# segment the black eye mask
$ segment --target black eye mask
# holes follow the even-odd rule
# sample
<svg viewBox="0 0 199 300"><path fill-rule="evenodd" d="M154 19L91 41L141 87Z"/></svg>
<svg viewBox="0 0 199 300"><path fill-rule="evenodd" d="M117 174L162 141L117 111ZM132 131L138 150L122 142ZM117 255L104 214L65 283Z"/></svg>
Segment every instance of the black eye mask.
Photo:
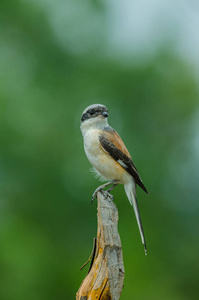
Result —
<svg viewBox="0 0 199 300"><path fill-rule="evenodd" d="M82 122L87 119L94 118L92 117L97 117L98 115L102 115L104 111L105 112L109 112L108 111L105 107L101 107L99 106L92 109L90 109L85 113L83 114L81 118L81 122Z"/></svg>

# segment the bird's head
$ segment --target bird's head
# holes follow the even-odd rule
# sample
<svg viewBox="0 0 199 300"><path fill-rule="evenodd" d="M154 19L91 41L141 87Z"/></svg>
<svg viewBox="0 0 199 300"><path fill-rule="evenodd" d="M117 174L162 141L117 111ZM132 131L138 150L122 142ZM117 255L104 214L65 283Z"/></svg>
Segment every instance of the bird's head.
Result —
<svg viewBox="0 0 199 300"><path fill-rule="evenodd" d="M91 128L97 128L102 129L108 125L107 120L109 113L108 115L108 111L107 107L101 104L95 104L88 106L83 112L81 118L81 128L82 132Z"/></svg>

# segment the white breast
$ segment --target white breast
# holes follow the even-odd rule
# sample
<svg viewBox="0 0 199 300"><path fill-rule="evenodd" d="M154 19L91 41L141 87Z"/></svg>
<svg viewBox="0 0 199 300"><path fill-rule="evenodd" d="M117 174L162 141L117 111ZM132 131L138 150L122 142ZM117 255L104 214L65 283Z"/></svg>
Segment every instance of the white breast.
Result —
<svg viewBox="0 0 199 300"><path fill-rule="evenodd" d="M99 160L99 156L102 155L101 150L99 138L100 130L95 129L91 129L87 131L84 136L84 148L88 159L94 167L95 167Z"/></svg>
<svg viewBox="0 0 199 300"><path fill-rule="evenodd" d="M121 165L114 160L109 154L102 149L99 139L99 137L102 132L101 130L97 129L89 129L84 135L84 148L88 159L94 168L103 176L105 180L117 180L122 183L126 182L127 178L130 177L130 176Z"/></svg>

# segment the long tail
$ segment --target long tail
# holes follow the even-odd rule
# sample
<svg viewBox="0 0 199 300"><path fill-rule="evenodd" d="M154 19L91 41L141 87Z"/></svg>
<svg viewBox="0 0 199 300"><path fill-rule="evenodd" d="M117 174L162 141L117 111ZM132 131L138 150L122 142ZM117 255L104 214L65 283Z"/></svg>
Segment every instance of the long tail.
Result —
<svg viewBox="0 0 199 300"><path fill-rule="evenodd" d="M134 210L138 225L141 237L142 242L144 246L145 251L145 255L147 255L146 241L145 240L143 228L141 218L137 201L136 192L136 187L134 182L130 182L132 183L125 184L124 187L125 191L131 205L133 206Z"/></svg>

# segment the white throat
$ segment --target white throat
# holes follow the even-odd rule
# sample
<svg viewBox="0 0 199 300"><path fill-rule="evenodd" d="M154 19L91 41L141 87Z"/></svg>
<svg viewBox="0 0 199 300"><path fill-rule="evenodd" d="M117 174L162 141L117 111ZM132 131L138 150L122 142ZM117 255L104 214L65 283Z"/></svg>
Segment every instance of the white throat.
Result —
<svg viewBox="0 0 199 300"><path fill-rule="evenodd" d="M93 129L102 129L102 130L109 125L108 124L107 118L102 119L101 117L94 117L96 118L91 118L82 122L81 126L80 126L82 133L83 137L88 131L88 130Z"/></svg>

